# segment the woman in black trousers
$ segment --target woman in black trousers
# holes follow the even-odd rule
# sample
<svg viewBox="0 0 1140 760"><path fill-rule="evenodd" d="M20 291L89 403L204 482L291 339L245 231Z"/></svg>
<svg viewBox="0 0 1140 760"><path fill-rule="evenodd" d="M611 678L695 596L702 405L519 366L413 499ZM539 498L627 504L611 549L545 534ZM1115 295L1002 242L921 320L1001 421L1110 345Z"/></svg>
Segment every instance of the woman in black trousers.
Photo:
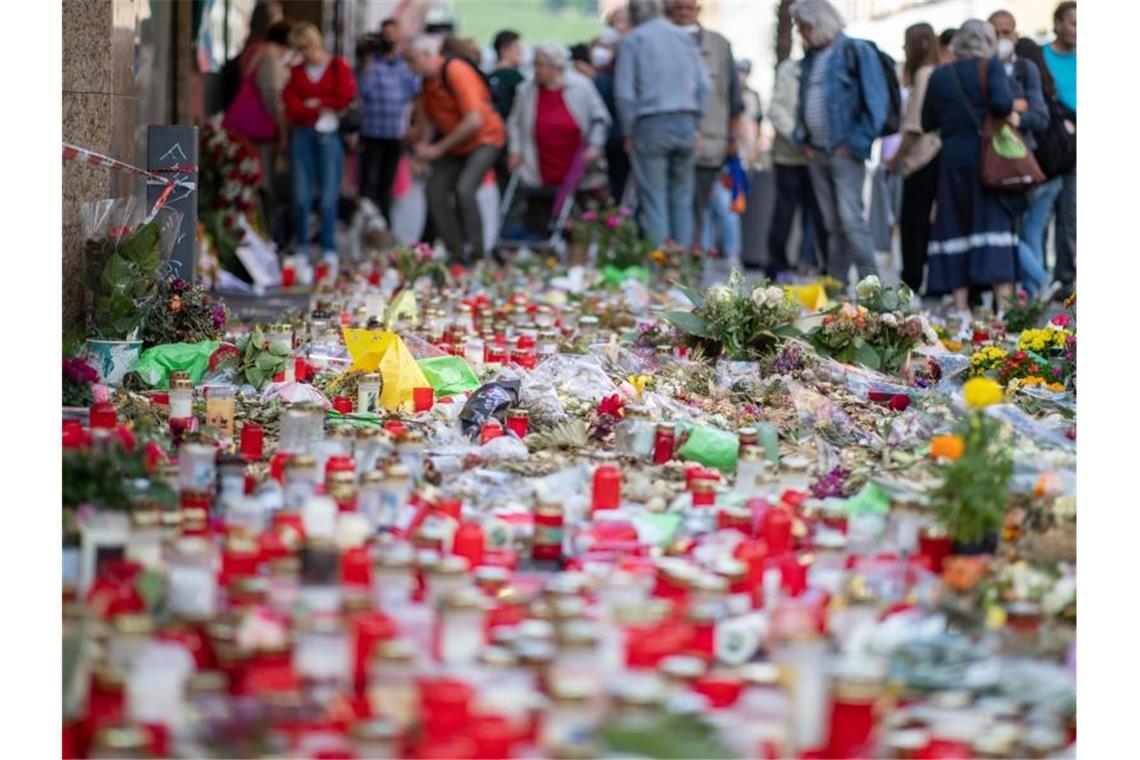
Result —
<svg viewBox="0 0 1140 760"><path fill-rule="evenodd" d="M900 231L902 255L901 280L917 293L922 285L931 230L931 212L937 194L939 138L937 134L923 133L921 122L922 106L928 81L939 60L939 40L930 24L920 23L907 28L905 36L904 86L908 87L902 126L903 137L899 149L888 165L888 170L893 174L901 171L904 176L903 193L900 217Z"/></svg>

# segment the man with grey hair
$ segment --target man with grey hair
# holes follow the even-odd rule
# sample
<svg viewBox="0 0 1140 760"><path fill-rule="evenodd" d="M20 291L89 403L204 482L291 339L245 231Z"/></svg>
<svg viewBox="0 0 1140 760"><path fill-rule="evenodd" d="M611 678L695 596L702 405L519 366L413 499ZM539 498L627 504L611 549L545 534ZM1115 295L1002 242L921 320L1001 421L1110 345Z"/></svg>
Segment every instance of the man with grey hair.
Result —
<svg viewBox="0 0 1140 760"><path fill-rule="evenodd" d="M704 112L699 129L699 143L697 151L693 212L695 220L694 240L701 240L706 213L710 202L714 183L719 176L728 157L736 154L744 104L731 46L727 39L717 32L702 27L698 22L700 7L697 0L664 0L665 11L672 22L693 38L699 49L710 78L710 87L704 102Z"/></svg>
<svg viewBox="0 0 1140 760"><path fill-rule="evenodd" d="M670 240L687 247L693 240L693 208L694 168L697 134L709 85L708 75L695 41L667 20L658 17L659 7L654 0L631 0L629 7L630 20L636 27L622 42L615 73L615 100L636 183L643 227L652 241L658 245Z"/></svg>
<svg viewBox="0 0 1140 760"><path fill-rule="evenodd" d="M867 158L887 119L890 100L879 54L865 41L849 38L843 32L844 20L828 0L797 0L791 10L805 49L799 86L800 90L794 141L808 159L808 170L828 235L828 274L846 284L853 262L860 278L877 273L872 237L864 215L863 192Z"/></svg>

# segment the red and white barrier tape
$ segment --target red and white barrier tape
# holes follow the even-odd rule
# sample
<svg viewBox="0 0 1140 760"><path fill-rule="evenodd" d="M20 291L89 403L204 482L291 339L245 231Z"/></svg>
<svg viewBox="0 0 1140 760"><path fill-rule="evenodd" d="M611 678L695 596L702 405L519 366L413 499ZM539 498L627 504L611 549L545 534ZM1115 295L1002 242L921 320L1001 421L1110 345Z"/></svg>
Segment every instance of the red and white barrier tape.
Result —
<svg viewBox="0 0 1140 760"><path fill-rule="evenodd" d="M66 161L78 161L92 166L106 168L119 172L126 173L145 178L148 184L157 184L166 186L152 208L151 214L156 213L167 201L175 188L181 187L192 191L196 189L196 183L192 181L165 177L158 173L167 174L194 174L198 170L194 165L168 167L151 171L147 171L93 151L64 143L62 157Z"/></svg>

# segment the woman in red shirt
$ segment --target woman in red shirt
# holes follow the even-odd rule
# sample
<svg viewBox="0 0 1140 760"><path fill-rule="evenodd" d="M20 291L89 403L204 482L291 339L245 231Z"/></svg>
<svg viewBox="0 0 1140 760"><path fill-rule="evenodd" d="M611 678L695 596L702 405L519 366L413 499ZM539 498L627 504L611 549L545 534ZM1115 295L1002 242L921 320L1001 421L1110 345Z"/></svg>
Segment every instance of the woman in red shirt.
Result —
<svg viewBox="0 0 1140 760"><path fill-rule="evenodd" d="M509 168L520 171L520 180L527 186L560 185L575 166L575 158L581 148L585 174L577 184L580 191L602 188L607 182L603 150L611 122L609 112L591 80L566 66L565 49L553 44L542 44L535 47L533 79L519 86L508 124L510 152Z"/></svg>
<svg viewBox="0 0 1140 760"><path fill-rule="evenodd" d="M311 23L302 23L295 27L289 39L301 58L301 62L293 68L282 94L286 115L291 125L291 154L297 217L296 224L298 248L302 250L311 242L308 224L314 186L319 190L320 244L325 259L336 260L335 227L345 147L338 131L340 118L357 95L357 86L351 69L343 58L330 56L324 49L320 32Z"/></svg>

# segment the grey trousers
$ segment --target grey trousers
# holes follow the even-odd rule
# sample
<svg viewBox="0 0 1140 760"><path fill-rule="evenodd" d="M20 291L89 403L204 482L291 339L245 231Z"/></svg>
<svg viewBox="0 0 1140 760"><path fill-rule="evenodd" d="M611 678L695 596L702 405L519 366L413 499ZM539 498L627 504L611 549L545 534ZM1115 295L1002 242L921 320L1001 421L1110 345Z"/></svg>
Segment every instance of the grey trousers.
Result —
<svg viewBox="0 0 1140 760"><path fill-rule="evenodd" d="M715 168L696 166L695 171L695 186L693 199L694 229L693 242L701 242L703 231L703 225L706 211L711 201L711 196L713 185L722 172L722 168Z"/></svg>
<svg viewBox="0 0 1140 760"><path fill-rule="evenodd" d="M878 273L874 257L874 247L868 224L864 215L863 186L866 173L865 162L851 157L830 155L814 150L807 166L828 238L828 274L845 284L849 281L849 268L854 262L859 278Z"/></svg>
<svg viewBox="0 0 1140 760"><path fill-rule="evenodd" d="M476 260L484 257L483 229L476 194L487 172L494 165L501 149L485 144L464 155L447 154L432 162L426 189L429 211L436 230L448 249L449 260L454 263L465 260L469 251Z"/></svg>

